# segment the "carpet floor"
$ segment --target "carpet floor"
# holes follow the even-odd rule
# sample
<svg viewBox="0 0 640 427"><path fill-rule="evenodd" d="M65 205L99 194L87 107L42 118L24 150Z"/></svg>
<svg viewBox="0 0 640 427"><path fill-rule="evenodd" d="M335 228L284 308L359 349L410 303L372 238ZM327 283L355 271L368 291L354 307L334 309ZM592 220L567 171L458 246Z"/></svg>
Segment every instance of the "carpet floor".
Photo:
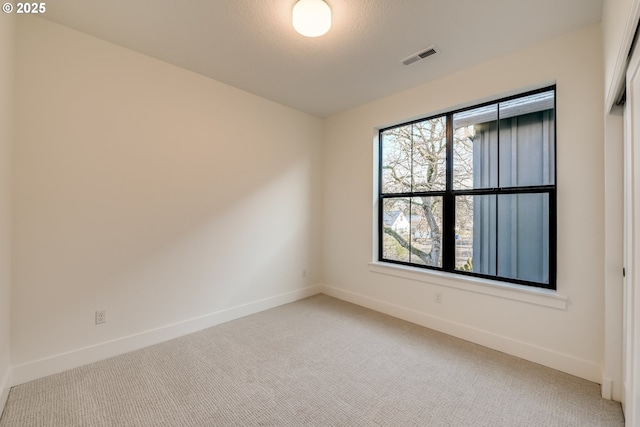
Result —
<svg viewBox="0 0 640 427"><path fill-rule="evenodd" d="M249 316L173 340L24 384L12 388L0 423L0 427L147 426L544 426L624 426L620 403L602 399L597 384L323 295L313 297Z"/></svg>

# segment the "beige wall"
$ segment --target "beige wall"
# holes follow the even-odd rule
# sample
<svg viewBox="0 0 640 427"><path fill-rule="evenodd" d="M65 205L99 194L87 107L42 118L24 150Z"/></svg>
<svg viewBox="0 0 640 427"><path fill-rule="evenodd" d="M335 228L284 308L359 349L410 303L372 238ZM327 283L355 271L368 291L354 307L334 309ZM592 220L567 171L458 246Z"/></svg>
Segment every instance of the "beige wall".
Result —
<svg viewBox="0 0 640 427"><path fill-rule="evenodd" d="M11 176L11 160L12 130L13 126L12 113L14 62L14 21L12 15L1 14L0 19L0 415L4 404L10 382L10 307L11 275Z"/></svg>
<svg viewBox="0 0 640 427"><path fill-rule="evenodd" d="M604 196L603 131L603 64L600 26L598 25L539 45L334 116L326 121L324 147L324 217L323 266L324 280L333 293L462 337L596 381L600 381L603 356L603 241ZM557 86L558 252L558 293L568 298L567 309L553 308L460 289L449 279L450 286L441 286L445 279L424 275L423 282L372 272L368 266L374 252L374 145L375 129L533 87L555 82ZM433 302L436 288L443 293L443 303Z"/></svg>
<svg viewBox="0 0 640 427"><path fill-rule="evenodd" d="M201 76L49 22L29 17L18 22L17 60L16 144L14 152L14 246L11 338L13 363L23 379L38 375L25 372L34 361L117 340L160 328L307 288L318 280L320 188L321 120ZM95 326L94 310L107 310L107 324Z"/></svg>
<svg viewBox="0 0 640 427"><path fill-rule="evenodd" d="M604 223L605 239L604 278L605 282L604 297L605 308L603 378L608 387L607 380L611 380L611 389L610 393L603 387L603 395L620 401L622 397L622 337L623 289L624 285L622 273L624 260L623 251L623 123L622 113L618 107L612 114L606 114L604 118L605 128L605 145L604 150L605 172L605 197L604 201L605 213Z"/></svg>

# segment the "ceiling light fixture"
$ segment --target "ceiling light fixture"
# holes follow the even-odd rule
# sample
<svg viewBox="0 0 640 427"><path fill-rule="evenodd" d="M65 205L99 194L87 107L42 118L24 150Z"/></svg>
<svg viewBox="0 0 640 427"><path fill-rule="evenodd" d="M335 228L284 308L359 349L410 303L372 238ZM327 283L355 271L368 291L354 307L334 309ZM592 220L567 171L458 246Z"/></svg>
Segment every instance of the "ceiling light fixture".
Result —
<svg viewBox="0 0 640 427"><path fill-rule="evenodd" d="M317 37L325 34L331 28L331 9L325 1L321 0L300 0L293 6L293 15L292 20L293 26L297 32L306 37Z"/></svg>

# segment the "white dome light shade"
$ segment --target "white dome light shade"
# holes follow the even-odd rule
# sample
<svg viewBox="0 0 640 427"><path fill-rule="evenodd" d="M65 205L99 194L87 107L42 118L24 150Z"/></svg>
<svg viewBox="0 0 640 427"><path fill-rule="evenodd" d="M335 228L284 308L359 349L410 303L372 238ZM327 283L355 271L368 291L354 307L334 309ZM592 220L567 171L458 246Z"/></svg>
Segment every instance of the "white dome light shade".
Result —
<svg viewBox="0 0 640 427"><path fill-rule="evenodd" d="M293 26L298 33L307 37L317 37L326 33L331 28L331 8L322 0L300 0L293 6L293 16L292 20Z"/></svg>

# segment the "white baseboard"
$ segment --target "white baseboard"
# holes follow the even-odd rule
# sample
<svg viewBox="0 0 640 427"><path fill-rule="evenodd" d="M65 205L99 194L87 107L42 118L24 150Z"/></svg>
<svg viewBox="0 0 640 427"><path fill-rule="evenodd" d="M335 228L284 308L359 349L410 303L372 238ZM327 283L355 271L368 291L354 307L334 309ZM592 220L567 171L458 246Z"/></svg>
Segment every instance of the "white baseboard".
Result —
<svg viewBox="0 0 640 427"><path fill-rule="evenodd" d="M603 376L601 382L601 394L604 399L611 400L613 399L613 381L609 378Z"/></svg>
<svg viewBox="0 0 640 427"><path fill-rule="evenodd" d="M535 345L452 321L373 298L327 285L321 285L321 293L377 311L441 332L530 361L597 383L601 383L602 377L601 366L596 363Z"/></svg>
<svg viewBox="0 0 640 427"><path fill-rule="evenodd" d="M8 398L11 385L11 372L12 372L11 368L7 368L6 372L4 374L0 379L0 416L1 418L6 403Z"/></svg>
<svg viewBox="0 0 640 427"><path fill-rule="evenodd" d="M40 378L111 357L163 342L223 323L311 296L320 293L321 289L320 285L315 285L296 290L222 310L162 327L71 351L11 367L11 385L17 385Z"/></svg>
<svg viewBox="0 0 640 427"><path fill-rule="evenodd" d="M5 375L0 386L0 409L4 407L10 387L87 364L156 344L252 314L321 293L380 312L472 342L595 382L603 384L603 398L607 390L608 384L602 376L601 367L596 363L466 325L454 322L432 315L327 285L313 285L294 291L222 310L202 316L151 330L14 366Z"/></svg>

